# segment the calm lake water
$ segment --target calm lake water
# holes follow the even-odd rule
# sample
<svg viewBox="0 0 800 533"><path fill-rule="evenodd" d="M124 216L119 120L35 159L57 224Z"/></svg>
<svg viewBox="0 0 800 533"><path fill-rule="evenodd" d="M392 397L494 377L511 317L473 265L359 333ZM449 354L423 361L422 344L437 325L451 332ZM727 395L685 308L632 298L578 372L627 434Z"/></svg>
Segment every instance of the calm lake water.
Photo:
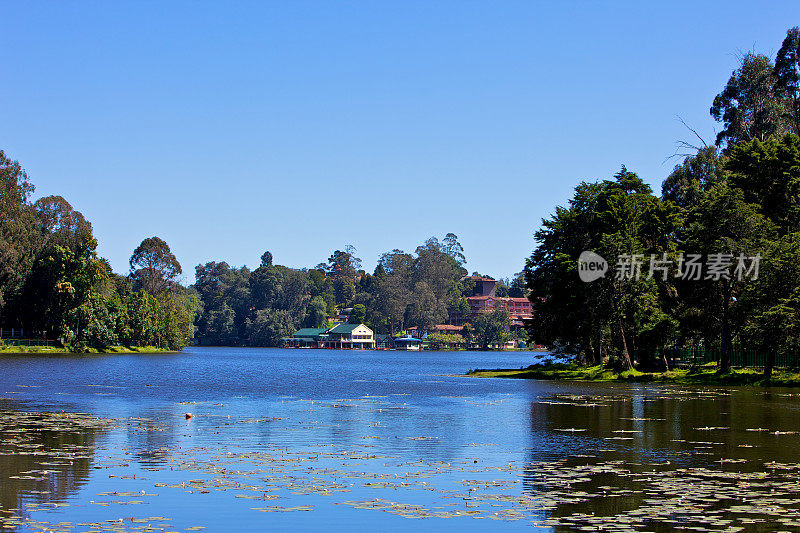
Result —
<svg viewBox="0 0 800 533"><path fill-rule="evenodd" d="M540 354L521 352L421 352L190 348L177 355L43 356L0 356L0 530L35 531L354 531L488 531L572 530L665 531L686 528L709 531L800 531L800 389L695 388L649 385L608 385L457 377L471 368L522 367L537 361Z"/></svg>

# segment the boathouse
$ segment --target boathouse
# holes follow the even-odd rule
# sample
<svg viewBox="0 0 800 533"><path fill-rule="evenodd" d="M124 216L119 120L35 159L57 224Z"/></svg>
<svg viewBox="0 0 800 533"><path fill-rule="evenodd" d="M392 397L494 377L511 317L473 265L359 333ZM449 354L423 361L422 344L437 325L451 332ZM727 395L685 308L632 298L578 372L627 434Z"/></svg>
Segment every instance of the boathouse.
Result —
<svg viewBox="0 0 800 533"><path fill-rule="evenodd" d="M416 351L420 350L423 340L409 336L401 337L394 339L394 345L397 350Z"/></svg>
<svg viewBox="0 0 800 533"><path fill-rule="evenodd" d="M323 343L324 347L328 348L349 349L375 349L375 341L373 331L364 324L340 324L324 332L327 336Z"/></svg>

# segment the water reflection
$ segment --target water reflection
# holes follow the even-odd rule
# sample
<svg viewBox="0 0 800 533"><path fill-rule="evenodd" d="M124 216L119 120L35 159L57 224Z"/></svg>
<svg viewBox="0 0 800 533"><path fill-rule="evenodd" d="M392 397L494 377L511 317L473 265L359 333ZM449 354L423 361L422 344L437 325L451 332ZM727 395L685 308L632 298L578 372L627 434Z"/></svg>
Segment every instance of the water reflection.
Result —
<svg viewBox="0 0 800 533"><path fill-rule="evenodd" d="M689 528L721 531L800 528L800 433L800 403L796 391L563 383L452 377L470 367L522 366L530 355L458 352L450 354L218 349L204 348L165 358L128 356L80 359L0 358L8 371L0 374L0 393L22 401L0 410L12 418L0 430L0 504L5 511L29 503L71 505L39 513L26 506L32 518L75 525L108 523L115 528L183 530L202 525L209 531L262 530L266 515L273 529L352 531L355 523L365 530L530 530L532 524L565 531L606 529L659 531ZM61 409L115 418L111 426L91 425L91 416L40 414ZM33 387L45 375L61 376L46 389ZM24 411L40 411L15 432ZM39 532L41 522L18 529Z"/></svg>
<svg viewBox="0 0 800 533"><path fill-rule="evenodd" d="M17 517L25 517L29 509L46 504L58 504L77 492L89 480L93 454L98 438L103 431L104 423L90 416L60 413L25 412L25 406L17 402L0 399L0 529L13 529L17 524Z"/></svg>
<svg viewBox="0 0 800 533"><path fill-rule="evenodd" d="M185 421L180 406L168 406L159 408L149 408L137 411L135 416L128 418L128 422L125 424L126 448L141 465L148 467L152 467L164 464L170 456L170 451L179 441L179 423Z"/></svg>
<svg viewBox="0 0 800 533"><path fill-rule="evenodd" d="M524 493L545 503L540 507L557 531L616 527L661 531L679 528L771 531L780 524L785 530L800 531L800 513L795 505L799 492L800 423L796 393L790 390L726 389L703 390L662 387L627 387L576 385L568 392L540 396L531 402L529 419L533 444L529 451L529 466L524 475Z"/></svg>

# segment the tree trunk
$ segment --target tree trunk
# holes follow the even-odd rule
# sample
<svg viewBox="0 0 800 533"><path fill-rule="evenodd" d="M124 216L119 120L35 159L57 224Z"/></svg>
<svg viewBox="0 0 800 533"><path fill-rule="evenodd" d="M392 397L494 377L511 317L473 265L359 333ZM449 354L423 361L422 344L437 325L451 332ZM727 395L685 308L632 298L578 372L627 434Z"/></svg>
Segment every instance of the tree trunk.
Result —
<svg viewBox="0 0 800 533"><path fill-rule="evenodd" d="M727 280L723 282L723 315L722 320L721 343L720 363L718 373L723 374L730 372L730 359L732 346L730 333L729 314L730 290L730 282Z"/></svg>
<svg viewBox="0 0 800 533"><path fill-rule="evenodd" d="M771 379L774 365L775 354L773 350L768 350L765 356L764 372L763 376L766 381L768 381Z"/></svg>
<svg viewBox="0 0 800 533"><path fill-rule="evenodd" d="M623 325L621 320L618 322L619 326L619 332L621 340L622 346L623 363L625 367L625 370L629 370L633 369L632 361L630 355L627 344Z"/></svg>
<svg viewBox="0 0 800 533"><path fill-rule="evenodd" d="M584 363L588 366L592 365L594 361L595 357L594 353L595 349L591 337L586 337L588 338L584 338L584 344L583 357Z"/></svg>
<svg viewBox="0 0 800 533"><path fill-rule="evenodd" d="M598 332L598 347L597 356L595 364L602 364L603 362L603 341L602 332Z"/></svg>

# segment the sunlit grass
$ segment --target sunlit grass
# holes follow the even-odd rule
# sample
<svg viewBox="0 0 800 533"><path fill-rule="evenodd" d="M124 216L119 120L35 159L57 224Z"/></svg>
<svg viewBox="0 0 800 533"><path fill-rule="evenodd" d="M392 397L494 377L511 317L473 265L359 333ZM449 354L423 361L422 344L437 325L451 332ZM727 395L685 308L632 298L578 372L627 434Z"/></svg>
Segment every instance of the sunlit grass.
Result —
<svg viewBox="0 0 800 533"><path fill-rule="evenodd" d="M746 368L733 368L729 373L719 374L715 366L706 365L691 369L678 369L662 372L643 372L636 369L620 372L601 365L591 366L583 366L576 364L553 364L549 365L534 365L527 368L514 369L470 370L467 375L471 377L497 377L527 379L585 381L604 382L646 382L709 385L761 385L784 386L800 386L800 372L775 369L770 381L766 382L760 369Z"/></svg>
<svg viewBox="0 0 800 533"><path fill-rule="evenodd" d="M76 350L72 348L47 346L20 346L0 344L0 354L74 354L78 353L85 354L122 354L145 353L174 353L174 352L153 346L145 346L141 347L133 346L111 346L103 349L91 348L86 348L82 350Z"/></svg>

